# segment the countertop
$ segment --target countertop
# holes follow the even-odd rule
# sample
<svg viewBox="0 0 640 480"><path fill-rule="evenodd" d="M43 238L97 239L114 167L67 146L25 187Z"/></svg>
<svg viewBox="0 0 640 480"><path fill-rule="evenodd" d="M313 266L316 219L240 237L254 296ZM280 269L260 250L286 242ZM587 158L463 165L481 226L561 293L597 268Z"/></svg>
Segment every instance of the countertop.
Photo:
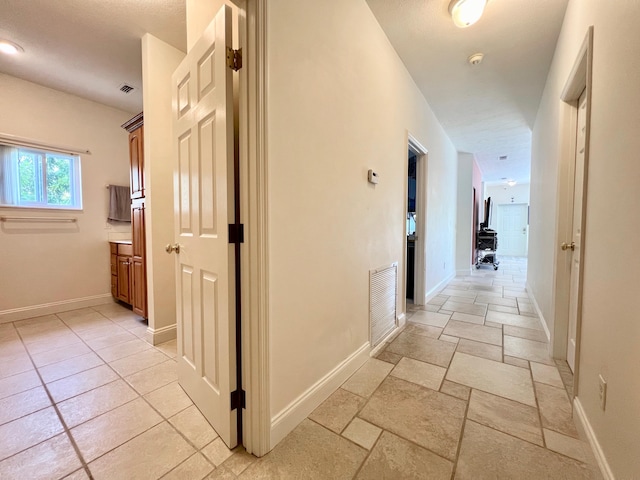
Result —
<svg viewBox="0 0 640 480"><path fill-rule="evenodd" d="M110 240L109 243L120 244L124 244L131 245L132 243L132 241L130 240Z"/></svg>

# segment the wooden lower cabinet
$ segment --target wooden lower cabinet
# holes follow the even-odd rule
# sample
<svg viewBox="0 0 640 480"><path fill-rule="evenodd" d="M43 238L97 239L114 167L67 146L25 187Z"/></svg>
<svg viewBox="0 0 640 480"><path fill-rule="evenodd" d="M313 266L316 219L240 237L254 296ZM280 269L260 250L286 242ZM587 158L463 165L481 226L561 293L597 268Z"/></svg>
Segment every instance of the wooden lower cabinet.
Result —
<svg viewBox="0 0 640 480"><path fill-rule="evenodd" d="M110 242L111 281L111 292L114 298L130 305L132 286L131 275L132 245L129 243L115 242Z"/></svg>

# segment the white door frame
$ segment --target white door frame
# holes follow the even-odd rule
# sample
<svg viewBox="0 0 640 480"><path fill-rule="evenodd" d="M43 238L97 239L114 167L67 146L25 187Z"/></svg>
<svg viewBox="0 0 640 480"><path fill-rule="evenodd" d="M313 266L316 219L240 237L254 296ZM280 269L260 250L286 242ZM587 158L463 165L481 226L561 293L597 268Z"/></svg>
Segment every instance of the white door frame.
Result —
<svg viewBox="0 0 640 480"><path fill-rule="evenodd" d="M245 227L245 243L241 249L242 295L242 346L243 384L246 394L246 405L243 421L243 443L247 451L257 456L265 455L271 449L270 380L269 350L268 257L268 190L267 125L267 0L234 0L245 15L239 15L239 37L244 56L239 78L239 102L241 220Z"/></svg>
<svg viewBox="0 0 640 480"><path fill-rule="evenodd" d="M408 179L406 173L408 169L408 159L407 150L411 150L417 154L416 171L416 232L414 266L414 305L424 305L426 301L425 279L426 273L425 257L426 239L426 210L426 183L428 152L426 148L414 137L407 130L407 137L406 141L404 170L405 174L405 216L408 209ZM406 282L407 260L406 222L403 218L402 229L402 234L404 254L403 292L402 297L403 307L402 311L406 313Z"/></svg>
<svg viewBox="0 0 640 480"><path fill-rule="evenodd" d="M553 294L554 314L555 320L550 345L552 355L556 358L566 358L569 321L570 261L572 256L559 248L562 242L571 243L572 231L576 143L577 113L577 102L582 92L586 89L586 99L587 103L585 141L582 216L582 230L586 228L586 215L589 153L593 49L593 26L590 26L561 95L561 100L566 104L564 109L565 117L562 135L564 146L559 167L556 242L553 249L555 262L554 269L555 284ZM582 295L584 272L584 254L586 245L583 237L579 253L581 267L579 276L574 381L573 395L577 396L579 378L581 330Z"/></svg>

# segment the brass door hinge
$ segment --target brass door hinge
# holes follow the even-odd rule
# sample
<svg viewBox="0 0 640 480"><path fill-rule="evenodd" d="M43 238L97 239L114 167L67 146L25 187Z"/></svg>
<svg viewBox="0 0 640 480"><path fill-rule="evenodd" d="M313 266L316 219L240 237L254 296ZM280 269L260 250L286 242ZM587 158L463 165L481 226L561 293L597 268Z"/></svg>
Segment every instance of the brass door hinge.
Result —
<svg viewBox="0 0 640 480"><path fill-rule="evenodd" d="M229 47L227 49L227 63L228 67L237 72L242 66L242 49L235 50Z"/></svg>

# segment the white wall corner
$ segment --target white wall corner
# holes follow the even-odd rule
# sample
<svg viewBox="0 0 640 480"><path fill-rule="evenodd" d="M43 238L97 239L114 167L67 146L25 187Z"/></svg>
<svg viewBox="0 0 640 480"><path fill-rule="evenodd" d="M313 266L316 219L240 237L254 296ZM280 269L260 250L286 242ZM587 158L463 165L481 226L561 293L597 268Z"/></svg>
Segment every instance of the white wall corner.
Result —
<svg viewBox="0 0 640 480"><path fill-rule="evenodd" d="M449 276L445 278L433 288L427 292L425 299L425 304L438 295L441 290L452 280L456 277L456 272L449 274Z"/></svg>
<svg viewBox="0 0 640 480"><path fill-rule="evenodd" d="M398 327L402 327L406 324L407 318L407 316L405 312L404 312L397 316L397 325Z"/></svg>
<svg viewBox="0 0 640 480"><path fill-rule="evenodd" d="M470 266L469 268L456 270L456 276L468 276L472 274L472 269Z"/></svg>
<svg viewBox="0 0 640 480"><path fill-rule="evenodd" d="M369 359L370 345L367 341L346 359L297 398L281 411L274 416L271 421L271 430L270 447L274 447L338 388Z"/></svg>
<svg viewBox="0 0 640 480"><path fill-rule="evenodd" d="M0 311L0 324L12 322L24 319L53 314L105 304L114 303L114 299L110 293L49 303Z"/></svg>
<svg viewBox="0 0 640 480"><path fill-rule="evenodd" d="M549 354L553 357L552 353L552 349L551 334L546 321L537 301L535 297L532 293L532 289L530 287L527 281L526 286L527 293L533 304L548 341L549 345Z"/></svg>
<svg viewBox="0 0 640 480"><path fill-rule="evenodd" d="M574 422L578 428L586 437L589 443L599 468L604 480L615 480L615 478L593 429L584 410L578 397L575 397L573 402L575 415L574 418Z"/></svg>
<svg viewBox="0 0 640 480"><path fill-rule="evenodd" d="M382 339L378 345L370 350L369 357L376 357L379 353L403 331L406 325L406 317L403 313L402 318L403 316L404 320L401 324L399 322L397 325L384 339Z"/></svg>
<svg viewBox="0 0 640 480"><path fill-rule="evenodd" d="M156 329L153 329L150 325L147 329L145 336L145 340L149 343L155 346L169 341L175 339L177 335L177 324L171 325Z"/></svg>

